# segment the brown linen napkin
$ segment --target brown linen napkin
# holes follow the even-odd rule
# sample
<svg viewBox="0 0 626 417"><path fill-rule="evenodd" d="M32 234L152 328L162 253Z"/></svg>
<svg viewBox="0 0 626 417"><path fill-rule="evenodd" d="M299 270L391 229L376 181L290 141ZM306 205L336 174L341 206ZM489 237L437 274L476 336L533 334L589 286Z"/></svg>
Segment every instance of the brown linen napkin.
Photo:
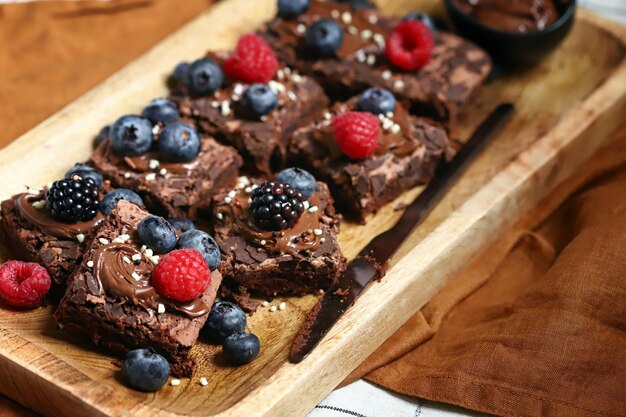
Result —
<svg viewBox="0 0 626 417"><path fill-rule="evenodd" d="M557 190L519 225L536 223L532 228L514 227L495 245L475 261L356 370L344 383L361 377L399 393L457 405L474 410L505 416L580 416L601 415L626 416L626 193L626 128L621 134Z"/></svg>
<svg viewBox="0 0 626 417"><path fill-rule="evenodd" d="M213 0L112 0L108 2L86 0L82 1L51 1L22 4L0 5L0 101L2 108L0 115L0 148L5 145L79 96L92 88L208 7Z"/></svg>
<svg viewBox="0 0 626 417"><path fill-rule="evenodd" d="M624 239L626 235L625 196L626 179L626 129L623 136L557 192L519 227L508 232L500 242L477 260L352 374L349 381L363 375L370 380L395 391L493 413L507 415L626 415L626 333L626 259ZM207 7L211 0L114 0L110 2L51 2L0 6L0 127L0 147L7 143L94 86ZM21 410L0 398L0 416L23 415ZM566 196L573 193L572 198L535 230L530 229L546 218Z"/></svg>

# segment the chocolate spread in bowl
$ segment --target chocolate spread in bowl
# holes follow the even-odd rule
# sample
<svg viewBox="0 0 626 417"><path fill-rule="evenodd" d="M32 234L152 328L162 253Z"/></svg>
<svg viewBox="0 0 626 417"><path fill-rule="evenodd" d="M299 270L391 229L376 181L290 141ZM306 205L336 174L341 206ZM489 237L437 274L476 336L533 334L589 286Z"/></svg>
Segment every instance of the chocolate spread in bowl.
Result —
<svg viewBox="0 0 626 417"><path fill-rule="evenodd" d="M495 29L513 32L529 32L542 30L555 22L559 17L557 6L561 0L455 0L456 4L461 11L473 17L482 23Z"/></svg>

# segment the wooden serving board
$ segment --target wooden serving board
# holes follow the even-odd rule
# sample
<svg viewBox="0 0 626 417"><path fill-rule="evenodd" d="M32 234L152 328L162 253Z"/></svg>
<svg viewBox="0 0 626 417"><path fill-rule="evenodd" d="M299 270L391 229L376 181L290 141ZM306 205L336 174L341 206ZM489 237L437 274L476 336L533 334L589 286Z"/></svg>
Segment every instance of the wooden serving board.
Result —
<svg viewBox="0 0 626 417"><path fill-rule="evenodd" d="M273 313L263 307L249 319L250 329L260 337L263 346L260 358L245 367L235 368L222 365L218 349L201 341L193 351L199 365L195 377L175 387L168 385L154 395L129 390L120 382L119 371L106 351L56 329L51 319L51 307L25 312L0 307L0 392L46 416L301 416L311 409L352 370L422 306L469 260L498 239L500 232L534 206L587 159L623 120L626 113L626 30L581 9L572 33L560 49L531 71L500 75L472 101L457 133L464 138L499 102L510 101L517 105L517 115L421 227L414 231L392 262L385 280L370 287L311 355L298 366L287 363L290 342L316 297L288 298L286 310ZM227 0L220 2L94 90L0 151L0 196L1 200L23 190L25 185L37 187L59 177L72 163L86 159L91 150L91 139L101 127L125 113L136 112L153 97L166 94L164 79L176 62L201 56L206 49L230 48L241 33L252 30L275 14L275 0ZM354 256L366 242L362 238L387 229L400 216L402 204L412 199L420 191L416 188L389 205L365 226L343 223L339 242L348 256ZM414 8L442 14L437 1L380 0L385 12L398 15ZM200 386L199 377L208 378L209 386Z"/></svg>

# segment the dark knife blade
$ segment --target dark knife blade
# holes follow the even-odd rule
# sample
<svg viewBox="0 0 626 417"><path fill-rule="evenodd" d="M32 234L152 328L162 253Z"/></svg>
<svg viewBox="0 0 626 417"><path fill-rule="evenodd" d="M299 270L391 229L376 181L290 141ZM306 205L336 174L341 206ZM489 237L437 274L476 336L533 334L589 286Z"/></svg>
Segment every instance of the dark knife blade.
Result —
<svg viewBox="0 0 626 417"><path fill-rule="evenodd" d="M314 349L368 284L374 279L382 277L386 264L415 227L421 223L455 183L510 117L514 109L512 104L506 103L500 105L485 119L450 163L446 164L436 176L406 209L404 214L392 228L372 239L356 258L349 263L336 284L327 290L322 298L309 313L293 342L289 359L292 363L299 363Z"/></svg>

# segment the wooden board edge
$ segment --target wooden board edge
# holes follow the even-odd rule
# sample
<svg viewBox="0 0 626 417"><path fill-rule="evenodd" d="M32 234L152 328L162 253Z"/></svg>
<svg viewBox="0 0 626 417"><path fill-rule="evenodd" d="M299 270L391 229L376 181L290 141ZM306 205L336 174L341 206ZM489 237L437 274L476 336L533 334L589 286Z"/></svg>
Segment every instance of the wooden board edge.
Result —
<svg viewBox="0 0 626 417"><path fill-rule="evenodd" d="M386 294L400 306L399 314L408 317L420 308L441 286L433 284L440 273L437 267L448 261L445 255L452 249L463 255L457 262L467 259L480 249L472 246L471 232L481 231L483 226L495 227L494 221L504 224L514 221L515 213L530 205L530 200L504 213L508 216L489 220L490 214L516 202L526 188L545 177L555 175L542 185L544 193L586 159L603 141L620 120L626 109L623 94L626 66L622 63L611 78L584 103L569 119L579 121L591 114L596 114L584 124L578 123L573 133L562 123L513 162L484 189L498 188L508 174L520 180L514 193L510 193L496 201L489 207L481 207L477 195L462 206L457 213L445 222L392 269L387 280L377 284L376 293ZM287 365L268 380L268 385L253 392L240 404L221 414L225 416L248 415L259 413L266 415L303 415L328 393L328 387L333 387L396 329L385 327L384 307L375 303L378 294L368 290L361 300L342 322L341 326L333 331L316 352L295 370L293 365ZM49 132L64 133L62 124L71 113L83 106L93 106L97 104L94 100L102 91L99 87L67 108L18 140L18 144L0 151L0 163L8 162L25 149L34 146L54 146ZM87 405L95 413L117 415L121 410L114 405L118 402L115 396L104 398L102 403L94 404L73 387L63 385L53 387L57 394L80 400L81 407ZM423 253L426 243L440 245L437 254L432 253L427 262L416 271L413 266L409 270L414 274L421 271L429 279L418 295L413 281L402 275L410 259ZM34 386L40 383L59 384L46 372L47 364L18 364L19 368L11 368L11 372L33 373L25 379ZM579 18L597 25L626 42L626 30L586 11L581 11ZM307 385L307 371L323 372L321 384L317 387ZM464 238L453 243L444 241L451 228L464 231ZM158 411L146 406L134 409L130 415L158 416ZM360 350L349 357L338 360L340 352L350 344L359 345ZM546 154L556 157L566 155L569 165L557 166L557 159L549 159ZM376 319L366 326L359 315L367 312ZM293 401L294 393L306 391L310 396ZM125 77L114 76L107 83L114 87ZM370 326L382 326L384 330L374 334ZM611 101L603 103L598 97L603 92ZM0 364L9 357L1 349ZM84 374L72 367L73 378ZM471 228L466 227L470 220L477 221ZM585 144L589 145L581 154L577 153ZM351 330L343 335L340 330L347 327ZM34 369L45 371L38 376L34 373ZM269 384L277 384L271 387L275 392L268 392ZM48 413L43 402L41 412ZM6 340L0 336L0 345ZM321 358L323 351L328 358ZM464 239L470 239L466 247ZM569 133L576 135L567 139ZM444 280L452 274L450 270ZM292 379L296 372L301 374ZM164 81L159 76L158 83ZM535 169L528 173L529 167ZM393 280L394 288L389 284Z"/></svg>
<svg viewBox="0 0 626 417"><path fill-rule="evenodd" d="M147 415L160 415L142 406L136 407L129 399L121 397L113 388L99 385L89 377L67 363L60 360L42 347L28 341L0 326L0 367L3 371L0 375L0 392L26 407L42 415L61 417L83 415L93 417L120 415L124 412L140 411ZM91 397L88 393L97 392L102 401L101 406L84 400ZM20 350L20 358L28 357L28 360L16 360L15 350Z"/></svg>

